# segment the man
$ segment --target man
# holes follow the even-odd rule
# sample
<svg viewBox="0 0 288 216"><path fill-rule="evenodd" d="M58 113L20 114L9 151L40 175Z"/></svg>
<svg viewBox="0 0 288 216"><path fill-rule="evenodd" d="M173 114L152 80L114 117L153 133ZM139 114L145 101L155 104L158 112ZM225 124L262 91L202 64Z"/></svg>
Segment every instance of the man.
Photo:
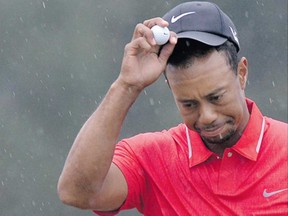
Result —
<svg viewBox="0 0 288 216"><path fill-rule="evenodd" d="M112 215L124 209L136 208L145 215L272 215L276 214L283 215L288 213L288 177L287 124L263 116L255 103L244 96L248 72L248 60L244 57L238 59L237 54L240 48L237 32L233 23L215 4L204 2L189 2L178 5L161 18L150 19L136 26L131 43L126 44L120 75L111 86L101 104L88 120L80 131L70 151L58 184L59 196L64 203L85 209L92 209L100 215ZM116 144L122 124L130 107L144 88L155 82L164 71L166 78L184 122L166 131L142 134L123 140ZM169 42L162 47L156 45L151 29L156 24L163 27L168 26L171 32Z"/></svg>

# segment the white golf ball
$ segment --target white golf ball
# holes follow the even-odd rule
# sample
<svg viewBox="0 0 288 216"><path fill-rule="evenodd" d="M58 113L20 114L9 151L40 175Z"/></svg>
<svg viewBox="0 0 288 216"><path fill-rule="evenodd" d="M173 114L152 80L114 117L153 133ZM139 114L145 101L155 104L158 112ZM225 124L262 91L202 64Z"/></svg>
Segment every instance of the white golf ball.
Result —
<svg viewBox="0 0 288 216"><path fill-rule="evenodd" d="M153 33L154 37L155 40L157 45L162 45L168 42L170 36L170 32L168 28L167 27L163 27L156 25L151 28L151 29Z"/></svg>

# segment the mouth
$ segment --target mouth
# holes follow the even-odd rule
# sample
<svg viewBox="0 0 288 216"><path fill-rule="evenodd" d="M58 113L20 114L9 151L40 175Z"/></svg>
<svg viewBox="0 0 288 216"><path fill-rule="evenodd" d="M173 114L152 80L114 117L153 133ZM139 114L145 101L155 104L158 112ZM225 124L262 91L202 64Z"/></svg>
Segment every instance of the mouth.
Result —
<svg viewBox="0 0 288 216"><path fill-rule="evenodd" d="M224 130L224 123L223 125L215 127L205 128L207 129L202 129L200 132L200 134L202 137L211 138L218 136L221 138L223 136L221 135Z"/></svg>

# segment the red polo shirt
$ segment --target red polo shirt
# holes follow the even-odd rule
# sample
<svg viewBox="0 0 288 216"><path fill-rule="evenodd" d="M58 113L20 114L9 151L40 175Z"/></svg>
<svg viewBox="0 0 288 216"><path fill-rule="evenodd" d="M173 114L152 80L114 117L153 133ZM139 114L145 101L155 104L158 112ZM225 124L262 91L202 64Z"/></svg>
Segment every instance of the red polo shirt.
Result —
<svg viewBox="0 0 288 216"><path fill-rule="evenodd" d="M197 133L190 130L183 124L169 130L160 132L140 134L134 137L123 140L117 144L113 161L122 171L127 181L128 187L128 196L120 210L137 207L138 211L148 216L203 215L288 215L288 154L287 137L288 125L284 123L263 116L254 102L247 99L247 105L251 115L248 124L239 141L231 148L226 149L222 158L217 157L214 153L208 150ZM113 215L118 212L103 213L94 212L105 215Z"/></svg>

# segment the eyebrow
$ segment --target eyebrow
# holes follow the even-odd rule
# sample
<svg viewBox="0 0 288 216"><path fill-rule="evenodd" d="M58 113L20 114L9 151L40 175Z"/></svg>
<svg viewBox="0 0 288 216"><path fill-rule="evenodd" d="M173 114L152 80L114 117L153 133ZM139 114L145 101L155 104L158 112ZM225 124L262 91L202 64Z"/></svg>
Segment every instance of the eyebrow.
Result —
<svg viewBox="0 0 288 216"><path fill-rule="evenodd" d="M210 93L209 94L204 96L204 98L208 98L212 96L214 96L218 94L220 94L218 93L225 90L225 87L220 87L214 90ZM194 100L195 102L198 100L192 99L180 99L176 98L177 101L181 103L193 102Z"/></svg>

